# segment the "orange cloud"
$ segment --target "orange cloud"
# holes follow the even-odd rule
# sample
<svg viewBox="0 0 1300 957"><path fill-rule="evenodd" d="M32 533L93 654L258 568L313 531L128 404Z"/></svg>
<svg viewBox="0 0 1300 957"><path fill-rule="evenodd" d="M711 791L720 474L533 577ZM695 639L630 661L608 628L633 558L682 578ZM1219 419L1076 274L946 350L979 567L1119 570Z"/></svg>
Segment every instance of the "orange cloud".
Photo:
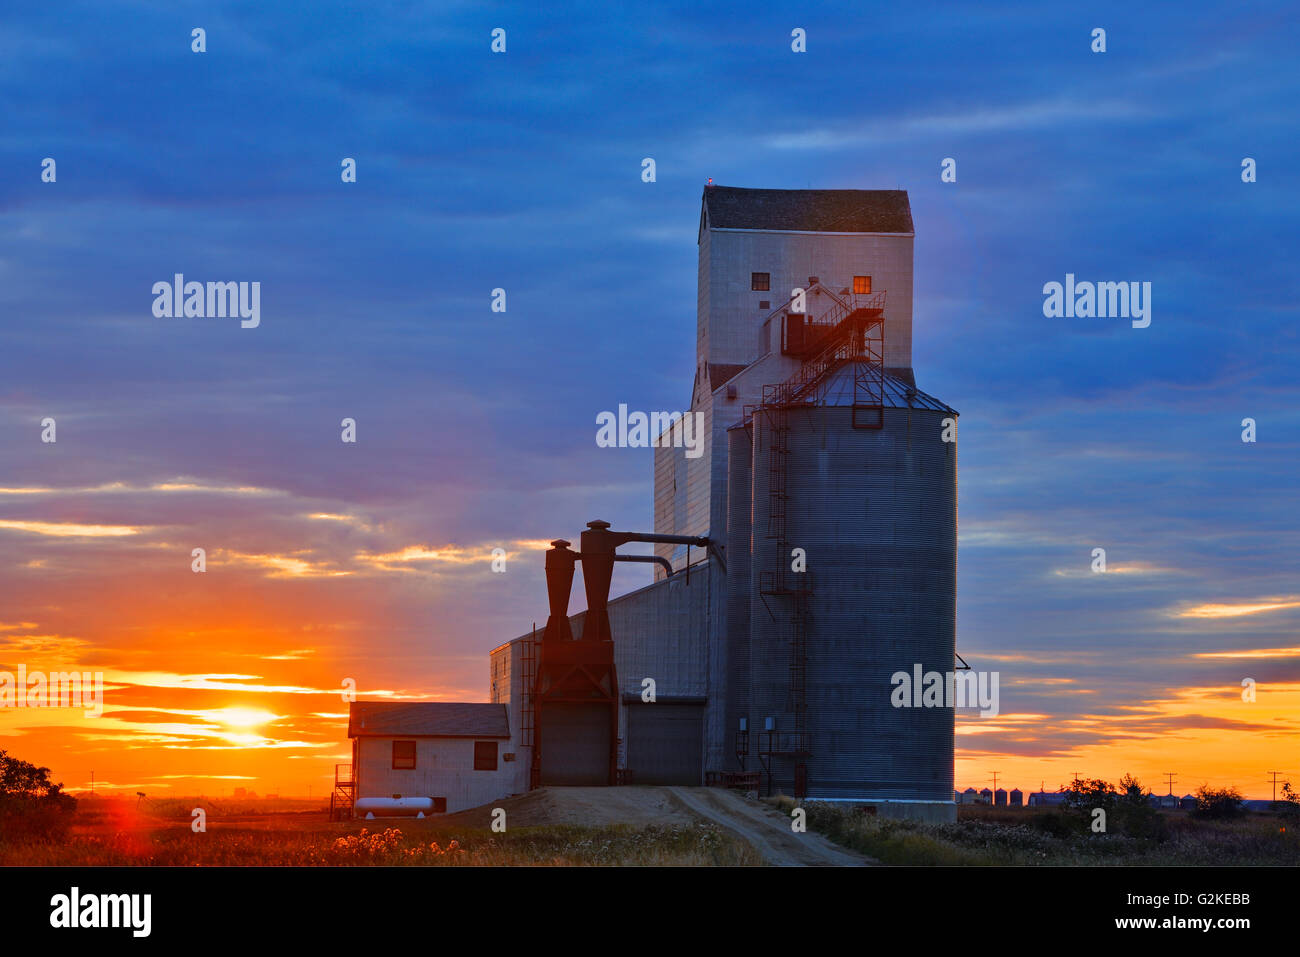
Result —
<svg viewBox="0 0 1300 957"><path fill-rule="evenodd" d="M1300 647L1293 647L1289 648L1257 649L1249 650L1195 653L1192 657L1215 659L1259 659L1292 658L1300 657Z"/></svg>
<svg viewBox="0 0 1300 957"><path fill-rule="evenodd" d="M118 537L138 534L146 530L148 526L97 525L14 520L0 520L0 529L6 529L53 537Z"/></svg>
<svg viewBox="0 0 1300 957"><path fill-rule="evenodd" d="M1300 600L1295 596L1286 596L1281 598L1269 599L1259 599L1253 602L1235 603L1208 603L1186 607L1175 613L1177 617L1188 618L1224 618L1245 616L1286 609L1300 607Z"/></svg>

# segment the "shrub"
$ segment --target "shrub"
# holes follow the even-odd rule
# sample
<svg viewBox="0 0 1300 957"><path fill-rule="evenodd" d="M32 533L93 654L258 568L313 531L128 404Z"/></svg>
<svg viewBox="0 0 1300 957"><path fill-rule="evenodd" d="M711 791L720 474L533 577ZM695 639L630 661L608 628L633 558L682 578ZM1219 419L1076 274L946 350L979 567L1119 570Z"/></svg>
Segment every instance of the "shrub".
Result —
<svg viewBox="0 0 1300 957"><path fill-rule="evenodd" d="M1057 811L1048 811L1032 815L1032 823L1033 827L1052 837L1064 839L1075 835L1079 829L1078 821L1073 817L1069 817Z"/></svg>
<svg viewBox="0 0 1300 957"><path fill-rule="evenodd" d="M1300 827L1300 795L1293 788L1289 780L1282 785L1282 800L1273 802L1272 808L1282 819L1285 825L1293 828Z"/></svg>
<svg viewBox="0 0 1300 957"><path fill-rule="evenodd" d="M1123 833L1136 839L1163 841L1169 837L1165 819L1151 802L1151 794L1132 776L1127 774L1119 781L1120 793L1114 812L1115 826Z"/></svg>
<svg viewBox="0 0 1300 957"><path fill-rule="evenodd" d="M1211 788L1203 784L1196 790L1196 805L1192 812L1193 816L1208 820L1228 820L1238 818L1243 814L1242 795L1235 787L1219 788Z"/></svg>
<svg viewBox="0 0 1300 957"><path fill-rule="evenodd" d="M1064 798L1063 804L1065 808L1090 814L1094 808L1106 809L1108 816L1118 801L1117 792L1111 784L1101 779L1077 779L1069 785L1061 788Z"/></svg>

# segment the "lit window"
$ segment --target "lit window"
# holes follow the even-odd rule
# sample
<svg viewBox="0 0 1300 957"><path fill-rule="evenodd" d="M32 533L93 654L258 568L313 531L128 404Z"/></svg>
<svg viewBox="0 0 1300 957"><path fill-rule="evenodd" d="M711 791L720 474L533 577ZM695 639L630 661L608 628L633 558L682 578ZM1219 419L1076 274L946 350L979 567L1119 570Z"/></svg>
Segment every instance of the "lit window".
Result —
<svg viewBox="0 0 1300 957"><path fill-rule="evenodd" d="M854 276L853 283L853 292L856 294L870 294L872 290L871 287L871 276Z"/></svg>
<svg viewBox="0 0 1300 957"><path fill-rule="evenodd" d="M755 272L751 274L751 291L770 291L770 273L764 272Z"/></svg>
<svg viewBox="0 0 1300 957"><path fill-rule="evenodd" d="M495 771L498 767L497 757L498 741L475 741L474 746L474 770L482 770Z"/></svg>
<svg viewBox="0 0 1300 957"><path fill-rule="evenodd" d="M392 769L416 769L416 753L417 743L413 741L392 741Z"/></svg>

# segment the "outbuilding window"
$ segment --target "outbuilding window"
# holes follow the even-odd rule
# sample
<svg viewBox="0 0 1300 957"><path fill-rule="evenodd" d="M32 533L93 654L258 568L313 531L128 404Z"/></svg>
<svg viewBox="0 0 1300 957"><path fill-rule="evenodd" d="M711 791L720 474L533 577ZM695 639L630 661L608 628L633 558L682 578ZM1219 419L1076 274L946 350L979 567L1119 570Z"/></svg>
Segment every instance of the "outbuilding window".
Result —
<svg viewBox="0 0 1300 957"><path fill-rule="evenodd" d="M770 273L764 272L753 272L751 275L751 291L770 291Z"/></svg>
<svg viewBox="0 0 1300 957"><path fill-rule="evenodd" d="M417 742L412 740L408 741L394 740L392 744L392 769L416 769Z"/></svg>
<svg viewBox="0 0 1300 957"><path fill-rule="evenodd" d="M855 275L853 281L853 290L854 294L870 294L872 290L872 281L870 276Z"/></svg>
<svg viewBox="0 0 1300 957"><path fill-rule="evenodd" d="M498 741L475 741L474 746L474 770L496 771L498 767Z"/></svg>

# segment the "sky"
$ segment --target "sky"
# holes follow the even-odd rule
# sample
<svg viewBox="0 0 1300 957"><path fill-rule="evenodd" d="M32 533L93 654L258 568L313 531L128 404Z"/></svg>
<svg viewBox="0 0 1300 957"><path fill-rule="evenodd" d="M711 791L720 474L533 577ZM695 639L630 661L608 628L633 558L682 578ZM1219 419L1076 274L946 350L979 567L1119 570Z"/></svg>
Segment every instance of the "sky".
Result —
<svg viewBox="0 0 1300 957"><path fill-rule="evenodd" d="M0 669L103 671L105 711L0 708L0 749L45 766L67 787L158 793L323 793L347 752L345 681L366 698L487 700L489 651L546 613L541 549L597 517L631 530L652 528L651 450L595 446L598 411L686 407L694 368L698 207L703 183L778 188L906 188L915 221L914 365L918 386L960 410L958 650L973 667L1001 673L1001 715L958 719L957 786L1055 787L1073 777L1137 776L1158 792L1228 784L1267 798L1269 770L1300 781L1300 435L1297 316L1297 17L1286 4L1093 4L1067 11L986 4L565 5L126 2L9 8L0 40ZM261 323L154 316L152 286L179 273L192 280L260 282ZM1043 285L1077 279L1152 283L1151 324L1044 317ZM650 581L648 566L620 566L615 594ZM957 182L940 182L942 159L956 159ZM356 183L341 182L342 158L356 160ZM357 442L340 441L342 419L356 420ZM506 53L490 51L492 29L506 30ZM192 28L206 30L206 53L192 52ZM790 49L793 29L806 31L806 53Z"/></svg>

